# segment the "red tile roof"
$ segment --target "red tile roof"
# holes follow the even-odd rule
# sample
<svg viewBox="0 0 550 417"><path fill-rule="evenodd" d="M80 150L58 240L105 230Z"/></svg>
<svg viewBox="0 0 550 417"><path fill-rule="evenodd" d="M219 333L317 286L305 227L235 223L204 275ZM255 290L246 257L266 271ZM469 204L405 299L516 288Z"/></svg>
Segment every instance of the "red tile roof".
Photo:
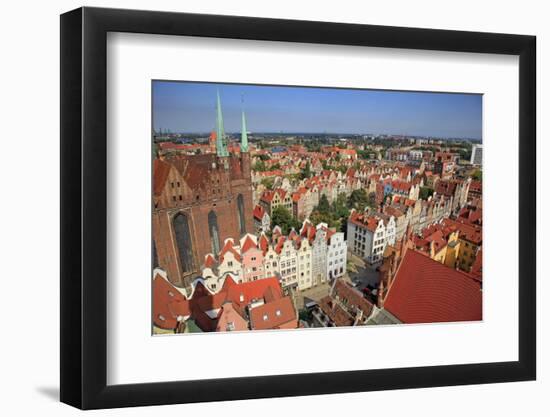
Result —
<svg viewBox="0 0 550 417"><path fill-rule="evenodd" d="M477 245L481 245L482 241L482 231L481 226L477 226L459 222L448 218L444 218L442 222L444 225L459 231L459 238L468 241Z"/></svg>
<svg viewBox="0 0 550 417"><path fill-rule="evenodd" d="M257 248L257 246L252 237L250 236L252 235L246 235L245 239L241 248L241 253L243 254L247 252L249 250L253 248Z"/></svg>
<svg viewBox="0 0 550 417"><path fill-rule="evenodd" d="M392 186L392 189L401 191L402 192L409 192L409 191L411 188L412 184L405 181L404 181L395 180L391 182Z"/></svg>
<svg viewBox="0 0 550 417"><path fill-rule="evenodd" d="M471 209L473 208L464 207L458 212L457 220L463 223L474 224L478 224L478 225L482 224L482 208L477 208Z"/></svg>
<svg viewBox="0 0 550 417"><path fill-rule="evenodd" d="M263 252L264 256L268 250L269 246L269 241L265 234L262 233L262 234L259 239L259 247Z"/></svg>
<svg viewBox="0 0 550 417"><path fill-rule="evenodd" d="M256 205L253 211L253 217L259 221L261 221L262 220L265 213L265 209L260 205Z"/></svg>
<svg viewBox="0 0 550 417"><path fill-rule="evenodd" d="M187 317L191 314L189 303L179 291L163 277L157 274L153 281L153 321L156 326L165 329L175 329L177 326L177 316Z"/></svg>
<svg viewBox="0 0 550 417"><path fill-rule="evenodd" d="M386 205L383 209L385 214L392 216L394 216L396 219L404 215L403 211L397 208L392 206Z"/></svg>
<svg viewBox="0 0 550 417"><path fill-rule="evenodd" d="M286 239L285 236L279 236L278 240L274 248L274 249L276 253L280 254L284 243Z"/></svg>
<svg viewBox="0 0 550 417"><path fill-rule="evenodd" d="M482 295L479 283L466 274L443 265L413 250L407 250L387 294L383 307L404 323L421 323L467 321L482 320Z"/></svg>
<svg viewBox="0 0 550 417"><path fill-rule="evenodd" d="M231 239L227 239L219 255L220 263L223 262L224 256L227 252L232 252L235 258L238 262L241 262L241 256L234 247L234 243Z"/></svg>
<svg viewBox="0 0 550 417"><path fill-rule="evenodd" d="M282 327L289 328L297 328L298 324L295 310L292 301L290 297L285 297L251 309L250 312L250 322L252 330L260 330L277 329Z"/></svg>
<svg viewBox="0 0 550 417"><path fill-rule="evenodd" d="M283 189L279 188L275 190L270 190L264 191L264 192L261 197L261 200L267 202L267 203L271 203L275 195L277 193L282 201L284 199L286 195L286 191Z"/></svg>
<svg viewBox="0 0 550 417"><path fill-rule="evenodd" d="M253 300L263 299L267 291L269 290L269 295L273 298L282 298L282 290L279 281L276 277L273 277L229 286L227 289L227 298L239 306L245 306ZM241 299L241 294L242 296L242 302Z"/></svg>
<svg viewBox="0 0 550 417"><path fill-rule="evenodd" d="M360 213L355 211L350 215L349 220L353 223L361 227L366 227L369 231L374 232L378 226L378 219L371 215L365 215L364 213Z"/></svg>
<svg viewBox="0 0 550 417"><path fill-rule="evenodd" d="M213 255L211 254L207 254L205 257L204 266L207 268L211 268L215 266L216 262L216 261Z"/></svg>
<svg viewBox="0 0 550 417"><path fill-rule="evenodd" d="M338 302L329 296L324 296L319 302L319 306L324 313L329 317L332 322L336 327L351 326L354 324L354 319L351 314L346 311Z"/></svg>
<svg viewBox="0 0 550 417"><path fill-rule="evenodd" d="M480 280L482 280L482 267L483 263L482 258L482 249L479 249L476 255L476 257L472 265L471 270L471 275Z"/></svg>
<svg viewBox="0 0 550 417"><path fill-rule="evenodd" d="M435 192L438 194L446 195L447 196L453 196L455 192L458 182L454 180L441 180L436 183L435 188Z"/></svg>
<svg viewBox="0 0 550 417"><path fill-rule="evenodd" d="M167 163L163 161L158 159L154 159L153 164L153 189L154 195L159 195L161 194L169 174L171 166Z"/></svg>

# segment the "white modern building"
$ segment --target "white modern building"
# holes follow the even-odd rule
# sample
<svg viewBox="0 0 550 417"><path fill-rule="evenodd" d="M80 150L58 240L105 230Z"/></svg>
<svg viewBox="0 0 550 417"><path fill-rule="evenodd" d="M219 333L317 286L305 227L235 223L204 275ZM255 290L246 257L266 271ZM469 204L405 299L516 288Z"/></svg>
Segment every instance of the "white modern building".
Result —
<svg viewBox="0 0 550 417"><path fill-rule="evenodd" d="M483 145L481 144L477 144L472 146L472 151L470 163L473 165L476 165L481 166L482 164L482 157Z"/></svg>

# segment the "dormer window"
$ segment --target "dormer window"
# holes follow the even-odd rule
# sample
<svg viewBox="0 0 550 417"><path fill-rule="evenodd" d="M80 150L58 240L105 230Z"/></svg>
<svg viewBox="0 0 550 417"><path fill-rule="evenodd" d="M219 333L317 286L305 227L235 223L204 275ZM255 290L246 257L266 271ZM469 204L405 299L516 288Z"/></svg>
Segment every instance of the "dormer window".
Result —
<svg viewBox="0 0 550 417"><path fill-rule="evenodd" d="M269 315L265 314L263 316L263 321L267 321L268 320L268 316Z"/></svg>
<svg viewBox="0 0 550 417"><path fill-rule="evenodd" d="M158 317L159 320L164 321L165 321L165 317L161 314L159 314Z"/></svg>
<svg viewBox="0 0 550 417"><path fill-rule="evenodd" d="M280 310L276 310L276 314L277 316L281 316L281 311Z"/></svg>

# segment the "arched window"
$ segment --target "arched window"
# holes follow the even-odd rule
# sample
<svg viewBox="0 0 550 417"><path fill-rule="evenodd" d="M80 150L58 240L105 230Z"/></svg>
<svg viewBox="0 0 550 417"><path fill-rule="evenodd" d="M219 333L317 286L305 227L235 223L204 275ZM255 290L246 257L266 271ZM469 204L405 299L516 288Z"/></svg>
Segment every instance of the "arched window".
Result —
<svg viewBox="0 0 550 417"><path fill-rule="evenodd" d="M245 217L244 212L244 204L243 195L239 194L237 198L238 212L239 221L240 229L240 234L243 235L246 233Z"/></svg>
<svg viewBox="0 0 550 417"><path fill-rule="evenodd" d="M152 269L156 268L159 266L157 250L156 249L156 245L154 240L152 240Z"/></svg>
<svg viewBox="0 0 550 417"><path fill-rule="evenodd" d="M183 272L188 272L194 270L193 259L193 249L191 235L187 216L182 213L178 213L173 220L173 224L178 252Z"/></svg>
<svg viewBox="0 0 550 417"><path fill-rule="evenodd" d="M214 211L210 211L208 215L208 219L209 231L212 247L212 253L216 255L219 254L220 250L219 230L218 226L217 217L216 213Z"/></svg>

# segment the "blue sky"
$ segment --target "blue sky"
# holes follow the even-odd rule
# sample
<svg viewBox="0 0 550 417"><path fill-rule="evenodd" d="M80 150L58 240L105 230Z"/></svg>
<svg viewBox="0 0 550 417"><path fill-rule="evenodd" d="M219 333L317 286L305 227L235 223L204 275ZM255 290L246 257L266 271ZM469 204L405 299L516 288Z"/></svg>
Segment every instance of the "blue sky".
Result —
<svg viewBox="0 0 550 417"><path fill-rule="evenodd" d="M168 129L173 132L209 132L215 128L216 89L220 92L226 132L240 132L240 112L243 107L247 117L247 128L251 132L354 133L396 134L481 139L482 125L482 96L469 94L428 93L369 90L268 86L206 83L153 81L153 129Z"/></svg>

